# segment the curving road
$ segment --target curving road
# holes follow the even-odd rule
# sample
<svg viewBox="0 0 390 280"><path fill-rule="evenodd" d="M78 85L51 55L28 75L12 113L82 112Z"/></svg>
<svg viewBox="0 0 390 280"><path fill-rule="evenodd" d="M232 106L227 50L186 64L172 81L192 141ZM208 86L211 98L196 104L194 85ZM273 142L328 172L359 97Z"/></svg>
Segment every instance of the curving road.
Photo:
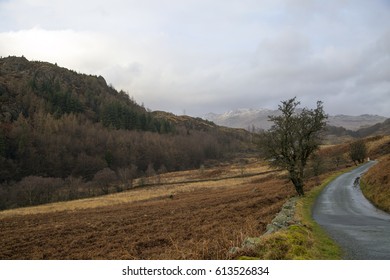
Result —
<svg viewBox="0 0 390 280"><path fill-rule="evenodd" d="M344 250L346 259L361 259L365 260L372 259L390 259L390 215L374 207L363 195L359 187L353 187L353 181L377 162L371 161L353 170L338 177L327 186L319 196L313 208L313 217Z"/></svg>

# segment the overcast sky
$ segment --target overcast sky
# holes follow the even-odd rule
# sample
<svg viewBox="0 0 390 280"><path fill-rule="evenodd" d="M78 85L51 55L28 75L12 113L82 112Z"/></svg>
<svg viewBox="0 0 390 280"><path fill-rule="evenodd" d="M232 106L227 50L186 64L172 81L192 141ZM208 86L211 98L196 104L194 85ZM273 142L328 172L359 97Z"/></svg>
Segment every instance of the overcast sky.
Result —
<svg viewBox="0 0 390 280"><path fill-rule="evenodd" d="M153 110L163 110L179 114L185 113L194 116L201 116L209 112L219 113L239 108L276 108L280 101L296 96L307 107L314 107L317 100L323 100L328 114L376 114L390 117L390 0L384 0L252 0L132 0L126 1L76 0L0 0L0 56L23 55L30 60L48 61L83 73L101 75L118 90L124 89L140 103Z"/></svg>

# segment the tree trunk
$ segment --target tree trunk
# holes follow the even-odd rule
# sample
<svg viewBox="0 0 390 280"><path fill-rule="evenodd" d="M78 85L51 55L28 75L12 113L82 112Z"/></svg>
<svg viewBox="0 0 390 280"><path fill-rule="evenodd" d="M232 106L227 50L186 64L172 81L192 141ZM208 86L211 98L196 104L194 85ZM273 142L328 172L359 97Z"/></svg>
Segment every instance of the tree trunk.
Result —
<svg viewBox="0 0 390 280"><path fill-rule="evenodd" d="M290 177L292 182L294 185L295 189L297 192L298 196L304 196L304 192L303 187L304 187L303 180L300 178L296 176L291 176L292 175L294 174L290 174L291 177Z"/></svg>

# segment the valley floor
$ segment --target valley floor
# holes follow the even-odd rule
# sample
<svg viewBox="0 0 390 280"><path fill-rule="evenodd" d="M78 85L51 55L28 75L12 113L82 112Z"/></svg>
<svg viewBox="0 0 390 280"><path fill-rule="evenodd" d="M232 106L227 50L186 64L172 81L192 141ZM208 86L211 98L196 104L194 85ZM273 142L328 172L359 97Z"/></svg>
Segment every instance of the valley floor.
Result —
<svg viewBox="0 0 390 280"><path fill-rule="evenodd" d="M55 204L59 207L49 206L40 206L33 208L18 209L0 212L0 259L225 259L229 258L229 248L240 245L246 236L257 236L262 233L288 197L293 195L293 189L285 179L280 178L280 172L271 173L267 172L240 178L230 178L218 180L211 175L216 174L221 177L225 171L206 172L202 176L209 176L211 181L184 184L177 186L159 186L136 189L119 194L98 198ZM257 166L257 170L262 170L263 166ZM255 168L257 163L250 165ZM156 192L157 196L149 195ZM246 171L250 169L248 164Z"/></svg>

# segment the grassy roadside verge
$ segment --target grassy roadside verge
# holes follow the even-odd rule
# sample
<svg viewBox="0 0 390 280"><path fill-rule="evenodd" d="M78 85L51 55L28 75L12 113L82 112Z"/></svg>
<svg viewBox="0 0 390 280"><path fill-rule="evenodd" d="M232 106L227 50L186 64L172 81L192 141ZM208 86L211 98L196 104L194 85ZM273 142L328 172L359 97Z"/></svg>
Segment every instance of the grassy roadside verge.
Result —
<svg viewBox="0 0 390 280"><path fill-rule="evenodd" d="M240 259L252 259L307 260L329 260L342 258L342 250L312 218L311 212L313 204L320 193L328 184L338 176L345 172L345 171L334 174L327 178L321 185L314 188L303 197L298 200L296 208L295 219L298 222L284 230L259 238L256 245L243 251Z"/></svg>
<svg viewBox="0 0 390 280"><path fill-rule="evenodd" d="M365 197L373 203L377 207L389 213L390 213L390 179L389 175L390 171L390 155L388 155L380 159L378 163L370 169L367 173L363 175L361 182L361 189Z"/></svg>

